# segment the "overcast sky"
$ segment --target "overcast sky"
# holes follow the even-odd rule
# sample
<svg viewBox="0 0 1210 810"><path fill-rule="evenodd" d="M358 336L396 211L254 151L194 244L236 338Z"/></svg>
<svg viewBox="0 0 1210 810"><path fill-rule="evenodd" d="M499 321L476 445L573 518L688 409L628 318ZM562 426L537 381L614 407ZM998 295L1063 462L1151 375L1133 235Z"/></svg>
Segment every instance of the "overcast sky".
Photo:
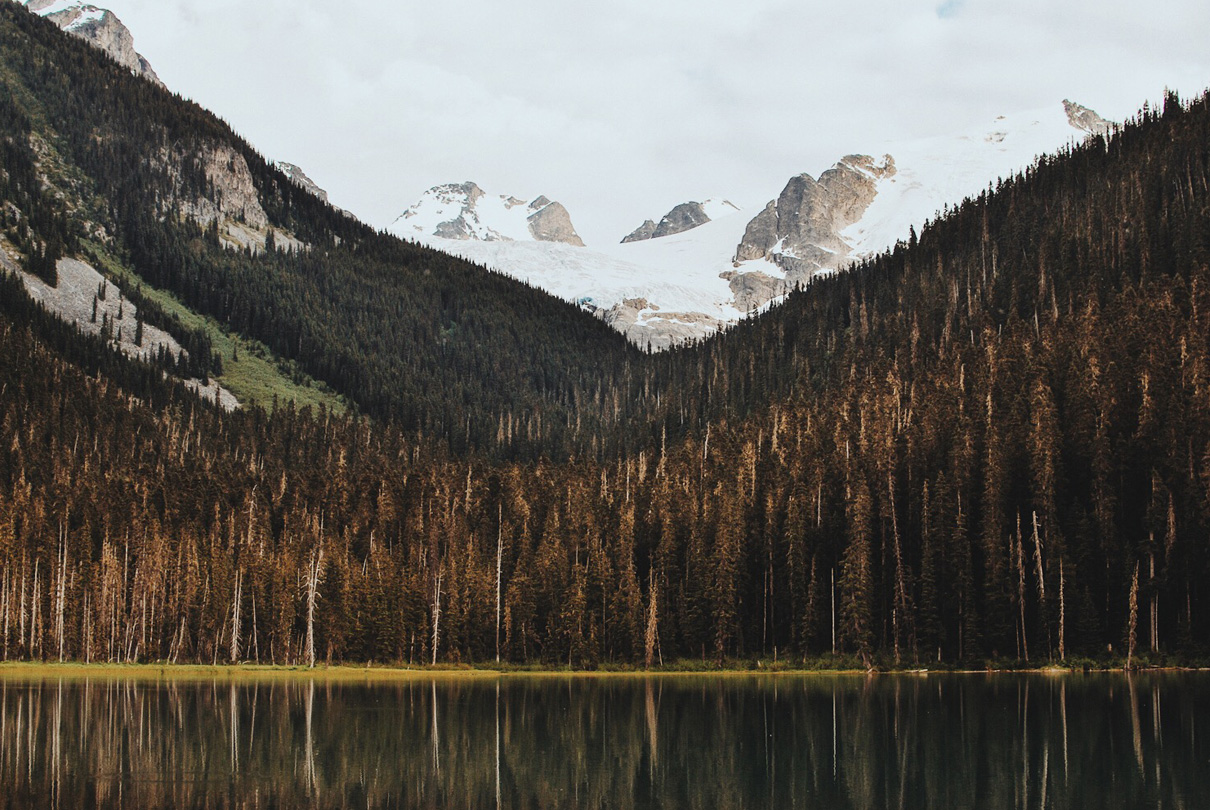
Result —
<svg viewBox="0 0 1210 810"><path fill-rule="evenodd" d="M818 173L846 153L876 149L882 142L953 132L1004 113L1038 108L1070 98L1120 121L1169 86L1191 96L1210 86L1210 4L1203 0L1095 0L847 0L843 3L706 0L483 0L337 3L330 0L92 0L115 11L134 33L137 46L168 86L220 114L269 158L297 163L343 207L383 228L433 184L474 180L491 193L560 199L588 244L617 240L647 217L656 219L679 201L723 195L742 205L759 205L774 197L793 173Z"/></svg>

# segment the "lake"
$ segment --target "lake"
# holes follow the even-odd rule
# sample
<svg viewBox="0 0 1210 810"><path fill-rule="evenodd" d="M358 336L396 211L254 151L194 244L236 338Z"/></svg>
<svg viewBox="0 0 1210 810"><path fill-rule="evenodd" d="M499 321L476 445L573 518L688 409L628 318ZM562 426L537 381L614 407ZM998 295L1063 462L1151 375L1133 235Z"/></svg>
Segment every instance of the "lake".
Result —
<svg viewBox="0 0 1210 810"><path fill-rule="evenodd" d="M247 808L283 807L516 808L1196 808L1210 805L1210 674L1158 674L825 675L604 677L489 675L363 681L297 678L181 680L5 676L0 679L0 807Z"/></svg>

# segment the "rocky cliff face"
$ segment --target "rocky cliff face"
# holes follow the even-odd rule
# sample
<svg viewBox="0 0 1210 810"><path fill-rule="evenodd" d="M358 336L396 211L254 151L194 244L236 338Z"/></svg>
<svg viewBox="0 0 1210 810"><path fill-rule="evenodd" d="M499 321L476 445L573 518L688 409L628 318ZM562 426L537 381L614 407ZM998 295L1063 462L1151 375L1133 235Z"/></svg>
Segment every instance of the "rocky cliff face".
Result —
<svg viewBox="0 0 1210 810"><path fill-rule="evenodd" d="M427 191L417 203L405 211L391 226L392 232L404 237L419 239L430 237L466 241L527 241L554 242L581 247L585 245L572 224L569 212L563 205L542 195L529 202L510 195L489 196L476 183L469 182L437 186Z"/></svg>
<svg viewBox="0 0 1210 810"><path fill-rule="evenodd" d="M183 183L178 185L180 195L178 202L181 212L205 228L216 221L234 220L256 230L267 229L269 220L260 202L249 168L243 156L225 145L206 145L194 156L165 155L179 182L185 160L197 161L211 191L211 195L192 197L184 192Z"/></svg>
<svg viewBox="0 0 1210 810"><path fill-rule="evenodd" d="M649 219L621 240L621 244L626 244L641 241L645 241L653 238L658 224Z"/></svg>
<svg viewBox="0 0 1210 810"><path fill-rule="evenodd" d="M47 18L64 30L89 42L106 52L116 61L129 69L137 75L141 75L158 84L163 85L147 60L135 50L133 37L131 33L115 14L108 10L84 3L67 0L28 0L25 4L29 10Z"/></svg>
<svg viewBox="0 0 1210 810"><path fill-rule="evenodd" d="M850 246L840 235L844 229L859 221L877 195L877 182L896 173L894 161L888 154L879 161L864 155L850 155L822 174L817 180L806 173L791 178L777 199L770 202L749 224L742 240L736 249L735 260L739 262L768 258L783 269L790 284L807 278L819 271L837 269L849 258Z"/></svg>
<svg viewBox="0 0 1210 810"><path fill-rule="evenodd" d="M532 236L536 241L557 242L583 247L584 243L575 230L567 210L563 205L557 202L546 201L544 197L540 197L527 207L533 212L527 218L529 229Z"/></svg>

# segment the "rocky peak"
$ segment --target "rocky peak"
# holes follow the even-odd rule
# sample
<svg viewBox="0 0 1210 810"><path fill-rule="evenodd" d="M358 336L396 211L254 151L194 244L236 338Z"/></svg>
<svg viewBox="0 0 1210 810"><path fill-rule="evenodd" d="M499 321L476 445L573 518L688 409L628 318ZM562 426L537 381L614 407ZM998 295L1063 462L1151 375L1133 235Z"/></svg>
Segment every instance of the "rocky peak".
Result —
<svg viewBox="0 0 1210 810"><path fill-rule="evenodd" d="M405 211L391 226L392 231L402 236L415 238L429 236L457 240L494 241L547 241L583 246L583 242L576 232L566 207L541 195L527 203L523 199L509 195L490 196L472 181L437 186L426 192L420 201Z"/></svg>
<svg viewBox="0 0 1210 810"><path fill-rule="evenodd" d="M877 194L877 181L896 175L894 159L886 154L880 162L867 155L849 155L815 179L806 173L791 178L777 199L772 201L749 223L735 256L737 262L761 259L773 261L785 272L790 283L808 278L816 272L838 268L848 258L851 247L840 234L844 229L859 221Z"/></svg>
<svg viewBox="0 0 1210 810"><path fill-rule="evenodd" d="M316 184L301 168L294 164L286 162L277 162L277 167L294 183L325 202L329 202L327 192Z"/></svg>
<svg viewBox="0 0 1210 810"><path fill-rule="evenodd" d="M623 244L641 241L645 241L654 238L657 227L657 223L649 219L621 240Z"/></svg>
<svg viewBox="0 0 1210 810"><path fill-rule="evenodd" d="M110 57L136 74L163 86L148 61L135 50L133 37L131 33L115 14L109 10L74 0L26 0L25 4L28 9L52 21L60 28L89 42L107 53Z"/></svg>
<svg viewBox="0 0 1210 810"><path fill-rule="evenodd" d="M1094 111L1081 105L1065 99L1063 103L1068 121L1073 128L1091 134L1108 135L1112 129L1113 123L1103 118Z"/></svg>
<svg viewBox="0 0 1210 810"><path fill-rule="evenodd" d="M533 202L529 207L534 211L527 219L530 232L533 238L538 241L557 242L583 247L584 243L575 230L567 210L563 205L557 202L549 202L535 210Z"/></svg>
<svg viewBox="0 0 1210 810"><path fill-rule="evenodd" d="M668 236L690 230L711 221L710 211L714 211L716 215L738 211L738 207L726 200L707 200L703 202L691 201L677 205L661 218L658 224L648 219L637 229L622 239L623 244Z"/></svg>

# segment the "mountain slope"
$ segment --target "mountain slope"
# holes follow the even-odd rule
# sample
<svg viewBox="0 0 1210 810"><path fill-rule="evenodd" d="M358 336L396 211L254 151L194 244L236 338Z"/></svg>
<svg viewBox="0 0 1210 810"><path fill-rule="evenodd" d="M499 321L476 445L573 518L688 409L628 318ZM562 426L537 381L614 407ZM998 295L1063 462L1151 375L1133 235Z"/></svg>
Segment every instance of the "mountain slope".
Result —
<svg viewBox="0 0 1210 810"><path fill-rule="evenodd" d="M75 0L24 0L24 4L29 10L47 18L64 30L96 46L133 72L158 84L162 84L147 60L135 50L133 36L129 30L112 11Z"/></svg>
<svg viewBox="0 0 1210 810"><path fill-rule="evenodd" d="M621 373L638 353L604 325L575 306L448 256L377 233L331 207L276 169L217 118L114 65L99 52L13 4L0 4L0 121L7 137L3 165L11 181L1 189L12 205L6 228L25 257L80 254L91 240L103 245L148 286L171 293L194 311L263 346L347 398L360 411L447 438L459 448L486 447L504 453L567 452L587 428L566 418L576 398L593 399L601 374ZM627 401L627 408L590 417L613 421L638 404ZM44 196L31 193L38 184L50 184Z"/></svg>

